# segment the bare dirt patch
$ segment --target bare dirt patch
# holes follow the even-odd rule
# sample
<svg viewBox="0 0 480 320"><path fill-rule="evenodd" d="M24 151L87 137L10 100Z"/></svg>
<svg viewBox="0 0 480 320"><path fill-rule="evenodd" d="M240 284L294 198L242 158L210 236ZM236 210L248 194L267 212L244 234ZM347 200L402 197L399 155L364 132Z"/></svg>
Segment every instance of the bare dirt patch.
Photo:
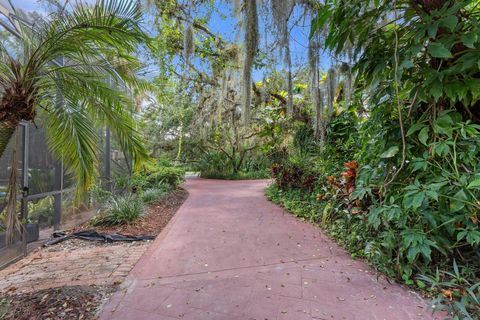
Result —
<svg viewBox="0 0 480 320"><path fill-rule="evenodd" d="M66 286L66 287L46 289L37 292L9 295L4 297L0 302L0 318L6 320L44 320L49 319L53 320L60 319L93 319L98 310L98 307L111 296L115 289L114 287L90 286Z"/></svg>

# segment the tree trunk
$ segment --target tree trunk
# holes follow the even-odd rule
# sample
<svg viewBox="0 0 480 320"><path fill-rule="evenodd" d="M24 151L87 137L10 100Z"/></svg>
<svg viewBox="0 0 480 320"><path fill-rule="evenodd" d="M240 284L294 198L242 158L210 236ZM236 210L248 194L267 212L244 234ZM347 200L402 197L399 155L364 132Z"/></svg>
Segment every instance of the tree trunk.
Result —
<svg viewBox="0 0 480 320"><path fill-rule="evenodd" d="M5 150L15 131L16 127L11 127L7 125L3 124L0 124L0 159L3 155Z"/></svg>

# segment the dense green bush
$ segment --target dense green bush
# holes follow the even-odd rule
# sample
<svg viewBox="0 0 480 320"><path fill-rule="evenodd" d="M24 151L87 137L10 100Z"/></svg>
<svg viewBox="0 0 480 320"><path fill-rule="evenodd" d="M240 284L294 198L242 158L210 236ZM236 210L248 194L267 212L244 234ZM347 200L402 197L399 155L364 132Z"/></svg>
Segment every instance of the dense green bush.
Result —
<svg viewBox="0 0 480 320"><path fill-rule="evenodd" d="M239 167L232 165L232 159L229 159L224 153L216 151L211 151L202 155L196 165L196 170L200 171L202 177L208 178L225 179L237 180L240 179L264 179L270 177L269 166L269 161L266 157L259 155L251 155L247 157L246 156L241 160L237 155L234 161L236 164L240 163Z"/></svg>
<svg viewBox="0 0 480 320"><path fill-rule="evenodd" d="M213 152L204 153L198 160L196 166L196 170L200 171L201 176L209 178L209 177L216 178L222 177L227 175L231 173L229 162L228 158L223 153L219 152L211 151Z"/></svg>
<svg viewBox="0 0 480 320"><path fill-rule="evenodd" d="M333 0L320 5L317 16L312 22L312 34L327 32L324 43L326 49L339 54L353 51L353 57L349 62L355 82L350 103L358 116L344 113L345 117L329 118L325 144L315 151L312 159L302 156L308 161L298 162L291 154L281 162L276 184L268 192L271 199L290 208L296 214L318 222L353 254L364 257L380 270L410 285L415 285L436 295L436 310L447 310L456 319L480 319L480 225L479 221L480 205L480 102L478 53L480 46L479 1L464 0L458 1L374 1L352 0L347 3ZM301 172L313 169L318 181L312 191L301 184ZM339 93L333 103L337 109L347 103ZM303 145L295 140L293 146ZM305 130L299 136L305 136Z"/></svg>
<svg viewBox="0 0 480 320"><path fill-rule="evenodd" d="M157 164L148 163L139 171L134 174L131 181L132 189L136 192L148 189L154 189L159 188L162 186L168 185L171 189L175 189L178 185L184 181L184 175L185 173L183 169L178 167L164 166Z"/></svg>
<svg viewBox="0 0 480 320"><path fill-rule="evenodd" d="M428 272L434 267L447 268L456 259L466 265L475 266L480 277L480 267L477 254L480 247L480 233L477 214L480 195L480 169L478 162L480 151L478 144L480 137L480 126L463 120L461 115L452 111L444 111L430 122L426 119L411 125L407 133L407 161L402 171L397 174L396 183L384 188L383 182L391 178L385 169L396 165L398 160L394 156L397 148L392 147L392 153L388 150L373 160L373 154L367 151L361 153L369 162L360 168L355 191L351 197L360 201L369 209L368 226L377 236L375 243L379 255L386 255L400 263L400 275L407 279L414 273ZM376 132L383 135L381 142L373 143L369 150L375 150L391 143L394 138L387 128ZM394 242L386 241L391 238L402 239Z"/></svg>
<svg viewBox="0 0 480 320"><path fill-rule="evenodd" d="M110 226L124 224L128 223L137 219L143 214L143 203L141 198L133 194L127 194L129 195L117 196L113 196L100 208L100 214L96 216L92 219L91 224L95 226Z"/></svg>
<svg viewBox="0 0 480 320"><path fill-rule="evenodd" d="M438 308L460 315L459 319L473 319L479 314L480 286L476 285L480 282L480 232L478 228L478 200L480 196L480 173L478 164L479 154L480 126L466 120L456 111L443 111L434 119L425 118L406 127L406 162L395 178L395 182L385 188L385 183L400 166L398 156L399 148L391 147L398 143L398 127L386 125L384 110L380 116L374 111L370 119L360 124L360 130L356 138L361 148L351 148L351 138L347 135L331 141L324 147L324 151L317 150L317 156L304 157L300 162L296 156L287 157L281 164L271 167L276 183L268 189L267 196L273 201L280 204L297 216L319 223L325 230L354 256L365 258L379 270L406 283L428 291L437 297L434 302ZM304 178L312 174L316 179L313 187L305 185ZM332 127L330 135L334 136L337 129L343 130L342 126ZM359 160L360 166L354 161L343 162L351 156ZM441 271L450 269L453 263L457 271ZM333 158L342 162L332 165Z"/></svg>
<svg viewBox="0 0 480 320"><path fill-rule="evenodd" d="M280 204L297 216L319 223L325 230L354 256L365 258L379 270L406 283L428 291L437 298L433 302L439 308L461 316L457 319L474 319L479 316L480 283L480 232L478 228L478 200L480 196L480 173L478 163L480 152L478 145L480 138L480 126L464 120L457 112L444 111L430 124L426 121L411 125L407 131L407 162L396 178L396 182L385 189L381 189L387 179L391 177L398 149L385 147L397 140L393 128L374 124L375 117L366 122L368 133L362 132L360 138L372 141L368 147L359 150L355 157L366 164L358 166L354 161L346 162L342 171L329 164L328 168L324 166L325 160L313 158L303 164L288 158L280 165L271 167L276 183L268 189L267 196L273 201ZM329 144L326 149L344 159L349 155L341 150L331 151L343 143L339 139L336 144ZM313 188L304 184L305 171L317 178ZM453 263L456 271L440 271L450 269ZM376 132L373 140L371 132Z"/></svg>
<svg viewBox="0 0 480 320"><path fill-rule="evenodd" d="M99 213L91 222L93 226L109 226L123 224L133 221L139 217L143 212L143 205L152 203L174 190L184 179L184 171L180 168L171 166L167 160L162 160L157 163L146 163L141 170L133 174L130 180L126 182L123 190L123 194L116 194L99 187L92 188L91 193L92 202L100 206Z"/></svg>

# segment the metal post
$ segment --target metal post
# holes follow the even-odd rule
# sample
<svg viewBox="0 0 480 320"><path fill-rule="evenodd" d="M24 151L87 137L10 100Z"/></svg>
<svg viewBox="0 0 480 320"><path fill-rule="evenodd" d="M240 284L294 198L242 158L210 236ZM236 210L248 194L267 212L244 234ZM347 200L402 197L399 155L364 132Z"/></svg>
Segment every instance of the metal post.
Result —
<svg viewBox="0 0 480 320"><path fill-rule="evenodd" d="M105 131L105 187L108 191L112 191L111 178L111 136L110 129L107 127Z"/></svg>
<svg viewBox="0 0 480 320"><path fill-rule="evenodd" d="M54 206L53 227L54 231L59 230L61 221L62 209L62 200L63 178L63 160L59 160L55 162L54 173L54 191L61 191L54 195ZM58 90L56 98L56 104L61 107L64 107L65 102L62 93ZM59 57L56 61L57 65L64 66L64 57Z"/></svg>
<svg viewBox="0 0 480 320"><path fill-rule="evenodd" d="M22 148L22 186L21 209L20 218L22 223L26 223L28 219L28 202L27 198L29 190L28 172L29 170L29 123L23 122L21 125L22 129L23 127L22 134L21 144ZM27 254L27 236L25 228L21 228L22 251L24 256L28 255ZM19 143L16 140L15 143ZM15 167L11 169L16 169ZM19 130L19 128L16 129Z"/></svg>
<svg viewBox="0 0 480 320"><path fill-rule="evenodd" d="M54 190L61 191L54 195L54 206L53 227L54 231L59 230L61 221L62 209L62 191L63 187L62 183L63 179L63 162L59 161L55 163L54 174L54 180L55 178L54 186Z"/></svg>
<svg viewBox="0 0 480 320"><path fill-rule="evenodd" d="M28 217L28 207L24 201L26 201L26 197L28 196L29 187L28 174L29 166L28 162L29 158L29 127L28 123L21 123L20 127L22 128L22 137L21 141L22 151L22 185L21 183L22 188L21 219L26 220ZM16 140L15 143L19 143Z"/></svg>

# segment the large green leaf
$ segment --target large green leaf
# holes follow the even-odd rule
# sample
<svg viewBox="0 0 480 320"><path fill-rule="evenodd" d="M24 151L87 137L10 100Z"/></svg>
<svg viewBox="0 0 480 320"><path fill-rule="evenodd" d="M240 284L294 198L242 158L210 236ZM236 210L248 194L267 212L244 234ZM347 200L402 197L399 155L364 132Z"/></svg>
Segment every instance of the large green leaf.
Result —
<svg viewBox="0 0 480 320"><path fill-rule="evenodd" d="M466 47L471 48L475 48L475 43L477 40L477 34L473 32L467 32L463 34L462 33L461 40L462 42Z"/></svg>
<svg viewBox="0 0 480 320"><path fill-rule="evenodd" d="M397 146L393 146L391 147L380 155L380 158L391 158L395 156L399 151L399 147Z"/></svg>
<svg viewBox="0 0 480 320"><path fill-rule="evenodd" d="M415 123L409 128L406 134L407 137L420 130L426 126L425 124L421 123Z"/></svg>
<svg viewBox="0 0 480 320"><path fill-rule="evenodd" d="M476 179L469 183L467 187L468 189L479 188L480 188L480 178L476 178Z"/></svg>
<svg viewBox="0 0 480 320"><path fill-rule="evenodd" d="M426 193L422 191L420 191L405 196L404 201L405 208L409 209L409 208L413 209L417 209L422 205L424 200L425 200Z"/></svg>
<svg viewBox="0 0 480 320"><path fill-rule="evenodd" d="M428 51L431 56L437 58L451 58L452 56L451 52L441 43L439 42L432 42L428 47Z"/></svg>
<svg viewBox="0 0 480 320"><path fill-rule="evenodd" d="M455 213L453 212L457 212L463 209L465 206L468 199L468 198L464 190L460 190L454 195L450 201L450 212Z"/></svg>
<svg viewBox="0 0 480 320"><path fill-rule="evenodd" d="M427 142L427 141L429 137L429 129L428 127L424 127L419 133L418 138L421 143L425 145L429 144Z"/></svg>
<svg viewBox="0 0 480 320"><path fill-rule="evenodd" d="M458 23L458 18L454 15L449 15L440 20L440 25L444 26L450 29L450 31L453 31L456 27Z"/></svg>

